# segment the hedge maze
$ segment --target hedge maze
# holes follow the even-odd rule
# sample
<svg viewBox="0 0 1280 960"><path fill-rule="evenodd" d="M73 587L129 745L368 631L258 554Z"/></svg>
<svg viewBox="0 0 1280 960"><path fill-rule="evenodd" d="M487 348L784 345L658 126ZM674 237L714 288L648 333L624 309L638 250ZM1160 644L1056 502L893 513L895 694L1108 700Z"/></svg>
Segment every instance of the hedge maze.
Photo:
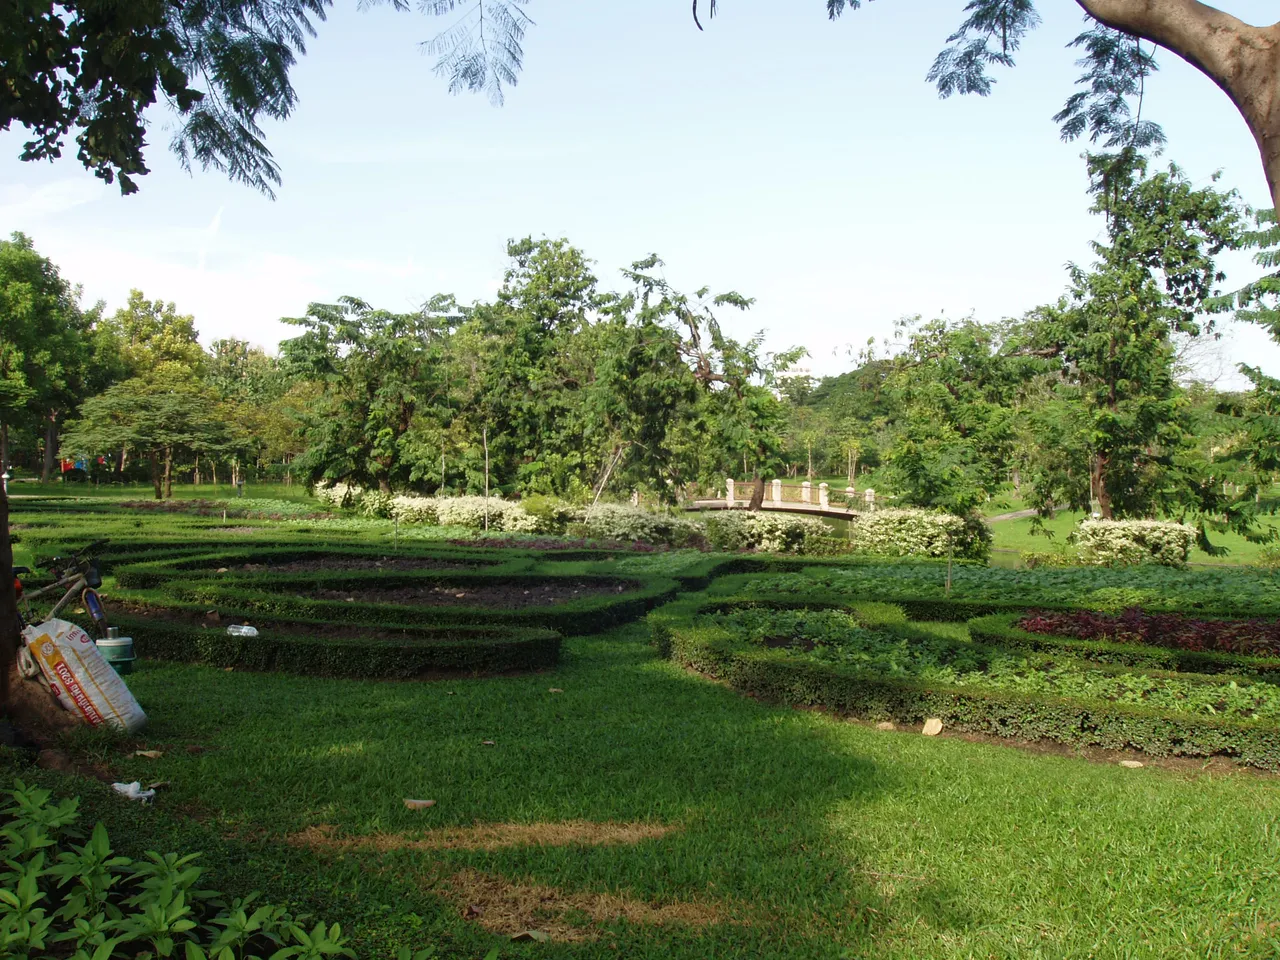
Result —
<svg viewBox="0 0 1280 960"><path fill-rule="evenodd" d="M150 524L90 502L24 506L15 520L20 544L37 559L110 536L102 555L110 619L134 638L139 657L307 675L405 680L542 670L557 665L563 638L601 632L643 618L661 655L764 700L826 709L863 720L915 724L936 716L949 729L1019 739L1137 750L1160 756L1226 756L1256 767L1280 770L1280 593L1264 571L1188 571L1155 566L1008 571L981 566L857 556L819 560L750 553L652 553L597 549L522 549L518 543L391 541L351 529L172 514ZM256 638L227 634L234 623L257 627Z"/></svg>

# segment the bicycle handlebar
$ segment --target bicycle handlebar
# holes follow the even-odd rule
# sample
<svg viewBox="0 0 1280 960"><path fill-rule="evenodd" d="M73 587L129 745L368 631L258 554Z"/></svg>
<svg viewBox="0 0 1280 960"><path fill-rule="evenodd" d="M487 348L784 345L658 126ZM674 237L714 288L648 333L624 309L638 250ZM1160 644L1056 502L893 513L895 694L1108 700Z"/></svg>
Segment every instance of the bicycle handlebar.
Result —
<svg viewBox="0 0 1280 960"><path fill-rule="evenodd" d="M78 558L83 555L96 552L109 543L109 540L103 539L92 543L80 550L76 552L72 555Z"/></svg>

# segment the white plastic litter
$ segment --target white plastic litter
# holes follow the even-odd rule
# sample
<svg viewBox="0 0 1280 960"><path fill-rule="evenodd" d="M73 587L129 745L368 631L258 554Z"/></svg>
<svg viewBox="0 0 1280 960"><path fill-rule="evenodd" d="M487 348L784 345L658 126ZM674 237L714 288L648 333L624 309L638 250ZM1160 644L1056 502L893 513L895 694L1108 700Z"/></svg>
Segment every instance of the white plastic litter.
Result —
<svg viewBox="0 0 1280 960"><path fill-rule="evenodd" d="M137 800L145 804L150 802L154 797L156 792L155 789L142 789L141 781L135 781L127 784L118 782L112 784L114 790L127 798Z"/></svg>
<svg viewBox="0 0 1280 960"><path fill-rule="evenodd" d="M259 636L257 629L249 625L232 625L227 627L226 632L230 636L254 638Z"/></svg>
<svg viewBox="0 0 1280 960"><path fill-rule="evenodd" d="M107 662L93 641L83 629L68 621L52 619L43 623L26 627L23 631L24 644L50 689L65 709L77 715L91 726L108 725L131 732L140 728L146 723L146 715L121 678Z"/></svg>

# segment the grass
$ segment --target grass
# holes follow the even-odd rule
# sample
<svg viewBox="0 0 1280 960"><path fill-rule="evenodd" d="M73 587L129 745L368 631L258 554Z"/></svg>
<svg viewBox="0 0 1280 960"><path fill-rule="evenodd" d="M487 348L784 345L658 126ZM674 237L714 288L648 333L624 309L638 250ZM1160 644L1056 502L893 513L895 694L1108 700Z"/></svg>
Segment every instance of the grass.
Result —
<svg viewBox="0 0 1280 960"><path fill-rule="evenodd" d="M1244 773L1204 775L1151 768L1132 770L953 739L883 732L816 714L761 705L657 660L634 624L600 637L570 641L566 667L541 676L425 684L322 681L145 664L130 683L153 717L145 745L166 751L160 761L110 757L121 779L170 779L160 807L198 815L184 839L204 844L215 887L265 887L272 896L298 899L355 934L362 957L438 939L449 956L477 957L496 943L504 956L678 958L733 957L1274 957L1267 939L1280 886L1277 781ZM443 880L468 870L569 893L608 892L649 904L707 904L720 922L697 928L619 923L587 926L598 939L519 947L460 917L465 905L440 896ZM485 823L546 824L575 820L671 825L668 835L628 845L323 853L288 846L285 839L320 823L356 838ZM406 811L404 797L437 799L429 811ZM551 912L559 924L586 922Z"/></svg>

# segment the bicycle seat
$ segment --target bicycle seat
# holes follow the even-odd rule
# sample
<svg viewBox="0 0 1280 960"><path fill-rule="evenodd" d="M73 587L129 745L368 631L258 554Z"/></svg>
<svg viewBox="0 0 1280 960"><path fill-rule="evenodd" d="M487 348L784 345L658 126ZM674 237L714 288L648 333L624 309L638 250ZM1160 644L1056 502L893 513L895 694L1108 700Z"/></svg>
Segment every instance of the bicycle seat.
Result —
<svg viewBox="0 0 1280 960"><path fill-rule="evenodd" d="M15 576L19 576L29 574L32 572L30 568L23 566L13 567L13 572Z"/></svg>

